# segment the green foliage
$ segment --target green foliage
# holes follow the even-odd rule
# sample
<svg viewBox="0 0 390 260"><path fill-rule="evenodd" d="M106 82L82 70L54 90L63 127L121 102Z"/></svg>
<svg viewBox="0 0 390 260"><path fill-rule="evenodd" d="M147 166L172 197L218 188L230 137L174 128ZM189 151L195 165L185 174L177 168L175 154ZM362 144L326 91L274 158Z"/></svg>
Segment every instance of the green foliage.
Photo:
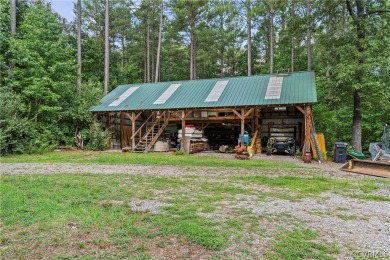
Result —
<svg viewBox="0 0 390 260"><path fill-rule="evenodd" d="M0 91L1 105L5 112L1 113L0 154L15 153L29 153L45 151L59 144L72 145L72 138L76 129L84 129L89 127L91 117L88 111L90 107L98 102L102 95L100 83L89 80L82 84L80 90L76 90L75 82L76 78L75 54L74 50L69 44L69 37L65 33L65 29L58 16L51 12L51 8L40 2L27 7L19 6L19 13L23 11L23 15L19 14L18 26L16 36L12 38L4 38L9 45L3 45L7 51L4 56L2 52L0 61L2 82L6 86ZM0 20L2 25L7 11L1 10ZM12 65L7 74L3 68L7 62Z"/></svg>
<svg viewBox="0 0 390 260"><path fill-rule="evenodd" d="M32 122L21 115L19 108L21 104L21 97L14 92L11 88L6 87L2 87L0 90L0 105L1 109L0 118L0 154L14 153L31 152L32 147L33 149L32 141L37 133Z"/></svg>
<svg viewBox="0 0 390 260"><path fill-rule="evenodd" d="M73 56L73 52L67 42L67 37L62 34L63 28L57 16L51 12L49 8L41 4L36 4L27 9L24 19L17 31L17 37L10 40L10 51L12 54L12 61L15 65L13 72L14 76L11 82L13 89L21 93L22 99L24 104L21 108L28 118L34 119L37 122L49 122L58 119L59 114L69 106L69 99L74 88L75 72L75 62Z"/></svg>
<svg viewBox="0 0 390 260"><path fill-rule="evenodd" d="M87 134L86 130L82 130L81 134L86 143L85 148L86 150L101 151L106 149L108 140L110 139L110 134L109 130L103 130L99 123L93 123L90 127L89 133Z"/></svg>
<svg viewBox="0 0 390 260"><path fill-rule="evenodd" d="M333 259L332 254L340 252L335 243L323 243L316 241L318 235L316 232L309 229L295 229L297 230L287 231L283 234L277 237L277 242L274 246L275 254L270 255L270 259Z"/></svg>
<svg viewBox="0 0 390 260"><path fill-rule="evenodd" d="M177 150L175 153L175 155L180 155L178 156L183 155L184 155L184 152L181 150Z"/></svg>
<svg viewBox="0 0 390 260"><path fill-rule="evenodd" d="M102 97L102 83L104 76L104 0L82 0L82 85L78 93L76 89L76 36L74 23L64 23L45 1L32 1L19 0L17 4L17 28L15 37L10 36L9 4L1 4L0 9L0 84L13 93L11 99L17 101L17 116L2 119L2 127L0 137L1 153L28 152L45 149L57 144L71 145L74 132L89 128L90 116L88 109ZM390 31L388 12L369 13L361 21L366 37L360 43L356 36L356 22L347 14L345 1L337 5L329 1L312 1L312 16L306 17L306 1L274 1L274 71L286 71L294 65L294 71L307 69L307 47L305 41L308 27L313 31L313 67L316 72L316 82L318 90L318 102L314 107L314 118L317 131L325 134L328 150L336 140L350 142L352 137L353 91L358 90L362 98L362 143L365 151L371 141L380 141L384 123L390 122L390 74L388 60L390 53L388 46ZM189 2L174 0L164 1L164 17L161 56L160 81L189 80L190 49L191 35L196 39L197 78L208 78L247 75L246 1L230 1L222 0ZM151 77L155 74L155 69L159 23L159 1L135 1L113 0L110 9L110 90L120 84L141 82L145 81L146 55L146 30L150 35L150 61ZM252 24L252 74L269 73L269 33L270 1L250 1ZM387 9L388 5L385 0L364 2L365 11ZM356 47L361 45L365 48L362 54ZM363 56L364 63L358 63Z"/></svg>
<svg viewBox="0 0 390 260"><path fill-rule="evenodd" d="M362 99L360 111L362 112L362 136L363 150L368 150L369 142L379 141L384 124L390 119L388 111L390 103L390 88L388 82L388 66L389 48L384 46L389 42L390 32L388 28L388 14L376 15L367 15L362 22L366 38L361 40L364 47L363 53L359 52L356 46L360 45L356 37L356 30L353 17L345 16L345 9L339 5L330 6L325 1L318 3L318 12L328 16L320 28L314 48L315 58L317 62L317 82L319 103L314 106L314 116L316 124L316 130L325 134L328 150L334 141L343 141L350 142L352 137L353 93L358 90ZM379 1L375 9L383 9L383 2ZM370 3L366 2L364 8L369 8ZM364 62L360 63L362 57Z"/></svg>

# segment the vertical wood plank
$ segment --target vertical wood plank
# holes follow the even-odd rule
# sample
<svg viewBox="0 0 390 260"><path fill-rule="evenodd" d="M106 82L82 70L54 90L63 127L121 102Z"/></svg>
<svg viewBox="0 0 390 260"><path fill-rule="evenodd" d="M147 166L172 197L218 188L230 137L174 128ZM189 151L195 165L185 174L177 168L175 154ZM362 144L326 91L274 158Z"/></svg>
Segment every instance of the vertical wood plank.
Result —
<svg viewBox="0 0 390 260"><path fill-rule="evenodd" d="M245 110L243 107L241 110L241 148L244 144L244 139L245 119L244 114L245 116Z"/></svg>
<svg viewBox="0 0 390 260"><path fill-rule="evenodd" d="M132 112L131 117L132 127L131 131L132 129L132 136L134 136L135 132L135 127L136 129L135 122L135 112ZM132 138L132 150L134 150L135 146L135 138Z"/></svg>
<svg viewBox="0 0 390 260"><path fill-rule="evenodd" d="M186 114L184 110L183 109L181 117L182 121L182 131L181 146L181 150L184 151L185 151L184 147L185 149L185 122Z"/></svg>
<svg viewBox="0 0 390 260"><path fill-rule="evenodd" d="M307 104L305 107L305 111L306 115L305 119L305 139L304 152L303 154L304 158L303 158L306 163L309 163L311 160L310 140L311 125L312 109L311 104Z"/></svg>

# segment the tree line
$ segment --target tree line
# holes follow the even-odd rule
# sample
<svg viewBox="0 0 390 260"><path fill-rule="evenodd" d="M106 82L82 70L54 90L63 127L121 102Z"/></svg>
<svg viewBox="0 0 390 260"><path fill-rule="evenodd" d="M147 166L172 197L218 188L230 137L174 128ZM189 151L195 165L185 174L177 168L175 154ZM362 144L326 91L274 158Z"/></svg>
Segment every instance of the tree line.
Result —
<svg viewBox="0 0 390 260"><path fill-rule="evenodd" d="M90 118L88 108L95 103L106 93L120 84L225 77L299 71L315 71L319 102L314 107L314 117L317 132L324 132L329 147L333 141L347 141L357 150L366 149L369 143L380 139L383 124L390 121L390 4L385 0L236 0L146 0L140 1L118 0L77 0L74 6L74 21L67 21L52 11L49 1L1 0L0 15L1 50L0 65L1 71L0 112L0 153L33 152L47 149L58 144L71 145L74 133L89 128Z"/></svg>

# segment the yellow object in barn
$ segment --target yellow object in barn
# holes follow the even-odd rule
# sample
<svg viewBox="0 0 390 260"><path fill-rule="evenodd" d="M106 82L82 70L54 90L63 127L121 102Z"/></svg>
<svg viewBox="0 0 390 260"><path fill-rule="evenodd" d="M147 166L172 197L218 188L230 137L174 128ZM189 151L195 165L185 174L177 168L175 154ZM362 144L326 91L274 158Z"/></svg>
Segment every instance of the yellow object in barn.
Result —
<svg viewBox="0 0 390 260"><path fill-rule="evenodd" d="M249 156L250 159L253 155L253 148L257 135L258 131L256 129L255 133L252 138L251 143L249 147L247 149Z"/></svg>
<svg viewBox="0 0 390 260"><path fill-rule="evenodd" d="M319 149L322 155L324 160L327 160L326 149L325 142L325 138L323 133L317 133L316 136L318 144ZM314 144L312 139L310 139L311 148L312 152L313 158L317 160L318 158L317 153L315 149Z"/></svg>

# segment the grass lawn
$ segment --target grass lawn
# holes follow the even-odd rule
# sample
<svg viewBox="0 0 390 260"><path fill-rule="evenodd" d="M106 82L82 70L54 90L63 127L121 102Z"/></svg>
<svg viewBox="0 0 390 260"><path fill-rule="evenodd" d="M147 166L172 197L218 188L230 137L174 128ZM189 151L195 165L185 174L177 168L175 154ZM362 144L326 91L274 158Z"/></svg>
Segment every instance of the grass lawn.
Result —
<svg viewBox="0 0 390 260"><path fill-rule="evenodd" d="M318 230L308 227L305 221L292 215L295 210L283 211L284 207L298 205L297 211L304 211L298 203L302 200L310 200L309 205L320 204L330 196L342 196L361 202L386 203L390 198L376 193L379 189L390 189L390 181L381 179L341 179L316 175L288 175L290 167L294 167L300 171L306 170L292 163L268 162L257 160L244 161L236 160L224 160L216 157L180 156L169 154L144 154L57 152L31 156L24 155L0 158L2 163L20 162L77 163L97 163L122 164L129 163L170 165L248 167L249 175L186 175L100 174L64 174L0 175L1 212L0 255L2 259L289 259L338 259L341 248L339 244L322 236ZM332 216L339 221L355 221L362 223L369 220L369 216L362 216L341 206L328 210L325 205L318 207L314 206L312 210L314 216ZM257 167L282 168L287 175L255 174ZM279 203L282 210L275 213L257 213L272 207L278 210ZM199 171L208 170L199 166Z"/></svg>
<svg viewBox="0 0 390 260"><path fill-rule="evenodd" d="M150 153L146 154L142 153L101 152L86 152L75 151L71 152L52 152L40 154L28 155L16 155L0 157L0 163L16 163L20 162L25 163L78 163L85 164L89 163L110 164L131 164L154 165L167 165L190 166L206 166L217 167L221 166L228 167L259 167L282 168L299 168L299 166L290 162L278 162L278 163L261 160L228 160L211 155L207 156L175 155L172 153ZM234 157L233 153L231 156Z"/></svg>

